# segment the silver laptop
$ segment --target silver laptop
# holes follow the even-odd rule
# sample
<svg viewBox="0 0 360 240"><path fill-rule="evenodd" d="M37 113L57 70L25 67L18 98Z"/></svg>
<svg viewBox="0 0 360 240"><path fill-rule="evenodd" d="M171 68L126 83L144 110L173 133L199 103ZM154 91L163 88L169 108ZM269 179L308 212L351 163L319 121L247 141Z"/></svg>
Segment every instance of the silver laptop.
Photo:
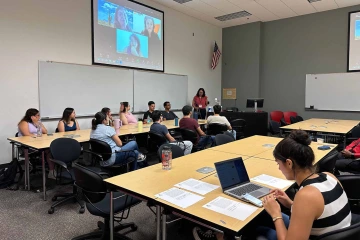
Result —
<svg viewBox="0 0 360 240"><path fill-rule="evenodd" d="M267 195L271 189L250 182L250 180L243 161L241 157L233 159L219 162L215 163L215 167L218 175L223 192L228 195L242 200L242 195L247 193L257 198Z"/></svg>

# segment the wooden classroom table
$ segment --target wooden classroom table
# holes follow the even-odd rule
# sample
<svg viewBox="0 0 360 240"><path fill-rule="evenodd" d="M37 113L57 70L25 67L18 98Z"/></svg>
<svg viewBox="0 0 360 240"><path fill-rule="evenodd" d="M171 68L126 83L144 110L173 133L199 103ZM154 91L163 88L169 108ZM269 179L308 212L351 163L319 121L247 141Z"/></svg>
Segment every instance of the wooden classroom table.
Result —
<svg viewBox="0 0 360 240"><path fill-rule="evenodd" d="M346 145L346 134L350 132L354 127L358 125L360 121L356 120L347 120L329 119L325 119L314 118L306 120L300 122L281 127L281 131L290 131L295 129L299 129L310 132L316 132L320 135L329 136L333 136L330 134L337 134L341 136L344 136L344 142Z"/></svg>
<svg viewBox="0 0 360 240"><path fill-rule="evenodd" d="M14 158L14 152L15 144L24 148L25 162L25 178L24 176L25 189L30 190L29 158L28 154L30 148L41 152L42 158L43 189L44 200L46 200L46 187L45 164L45 157L44 150L48 149L52 141L58 138L68 137L73 138L79 142L88 142L90 138L91 129L85 129L83 130L55 133L48 135L44 134L40 137L27 136L17 137L13 137L7 138L12 145L12 158ZM119 136L123 136L131 134L135 134L148 133L150 129L151 124L143 124L143 128L139 128L137 124L131 125L125 125L120 127ZM179 126L175 126L174 120L170 120L164 121L161 124L165 125L168 129L172 129L179 128ZM206 124L206 120L198 120L199 124Z"/></svg>

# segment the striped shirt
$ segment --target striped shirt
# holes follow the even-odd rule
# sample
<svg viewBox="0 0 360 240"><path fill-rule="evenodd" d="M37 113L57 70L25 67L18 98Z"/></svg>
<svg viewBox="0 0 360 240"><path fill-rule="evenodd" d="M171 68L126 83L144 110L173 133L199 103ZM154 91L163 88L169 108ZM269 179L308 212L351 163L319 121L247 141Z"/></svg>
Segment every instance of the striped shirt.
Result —
<svg viewBox="0 0 360 240"><path fill-rule="evenodd" d="M311 236L318 236L329 232L347 227L351 225L351 212L346 193L336 179L326 174L322 173L318 173L318 177L312 179L308 179L301 185L300 190L306 186L310 186L314 187L320 191L324 199L325 204L323 213L321 215L318 219L314 220L311 231Z"/></svg>

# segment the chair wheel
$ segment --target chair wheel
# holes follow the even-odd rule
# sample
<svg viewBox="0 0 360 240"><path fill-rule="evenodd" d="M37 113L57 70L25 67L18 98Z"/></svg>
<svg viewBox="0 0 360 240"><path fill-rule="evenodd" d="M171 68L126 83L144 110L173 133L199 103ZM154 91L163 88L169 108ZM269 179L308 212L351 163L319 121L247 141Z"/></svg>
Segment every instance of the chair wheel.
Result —
<svg viewBox="0 0 360 240"><path fill-rule="evenodd" d="M79 210L79 213L82 214L85 212L85 208L83 207L82 206Z"/></svg>
<svg viewBox="0 0 360 240"><path fill-rule="evenodd" d="M134 231L135 231L139 228L138 227L137 225L133 225L132 227L131 225L131 230Z"/></svg>
<svg viewBox="0 0 360 240"><path fill-rule="evenodd" d="M54 208L50 208L48 211L48 214L53 214L54 212Z"/></svg>
<svg viewBox="0 0 360 240"><path fill-rule="evenodd" d="M57 201L57 197L55 195L52 199L52 201Z"/></svg>

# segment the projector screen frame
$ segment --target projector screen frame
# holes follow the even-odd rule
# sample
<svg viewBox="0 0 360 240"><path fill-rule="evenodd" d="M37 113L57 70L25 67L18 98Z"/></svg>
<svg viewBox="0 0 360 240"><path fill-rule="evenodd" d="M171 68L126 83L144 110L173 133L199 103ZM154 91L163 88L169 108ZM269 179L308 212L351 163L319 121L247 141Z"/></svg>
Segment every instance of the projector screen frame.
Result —
<svg viewBox="0 0 360 240"><path fill-rule="evenodd" d="M164 73L165 71L165 29L164 25L165 19L165 15L164 11L161 10L133 0L126 0L128 1L151 9L159 12L162 13L163 17L162 22L162 45L163 53L162 62L163 66L162 70L151 69L135 67L118 65L115 65L103 63L99 63L95 62L95 58L94 49L95 48L94 43L94 23L95 25L94 18L94 0L91 0L91 38L92 58L92 65L97 65L111 67L127 68L128 69L141 70L146 71L159 72Z"/></svg>
<svg viewBox="0 0 360 240"><path fill-rule="evenodd" d="M350 70L350 41L351 25L351 15L355 13L359 13L360 15L360 9L356 11L352 11L348 13L348 40L347 49L348 47L347 56L347 72L360 72L360 68L359 70Z"/></svg>

